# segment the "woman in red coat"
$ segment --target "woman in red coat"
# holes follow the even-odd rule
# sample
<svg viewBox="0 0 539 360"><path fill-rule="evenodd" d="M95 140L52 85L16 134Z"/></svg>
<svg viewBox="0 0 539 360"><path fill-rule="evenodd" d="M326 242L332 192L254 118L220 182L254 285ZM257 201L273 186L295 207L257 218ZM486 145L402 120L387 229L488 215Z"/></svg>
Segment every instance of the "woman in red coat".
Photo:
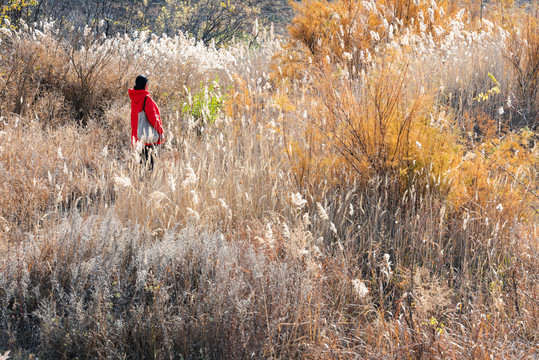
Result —
<svg viewBox="0 0 539 360"><path fill-rule="evenodd" d="M150 96L148 89L149 83L148 78L140 74L136 79L136 83L133 89L129 89L129 96L131 100L131 140L133 146L137 146L139 142L137 135L138 119L138 115L143 109L143 105L149 123L156 129L160 136L158 141L154 143L144 143L141 155L141 164L146 167L151 171L154 163L153 154L155 151L155 146L161 144L163 140L163 131L159 108Z"/></svg>

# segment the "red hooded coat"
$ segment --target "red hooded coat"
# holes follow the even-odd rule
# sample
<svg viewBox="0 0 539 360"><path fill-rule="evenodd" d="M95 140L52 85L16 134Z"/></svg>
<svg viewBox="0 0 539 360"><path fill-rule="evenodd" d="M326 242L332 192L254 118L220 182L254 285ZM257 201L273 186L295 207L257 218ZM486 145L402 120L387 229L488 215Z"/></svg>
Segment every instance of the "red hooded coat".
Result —
<svg viewBox="0 0 539 360"><path fill-rule="evenodd" d="M132 145L135 145L138 141L137 133L138 127L138 115L142 110L145 98L147 98L144 110L147 116L149 122L157 131L162 136L163 131L159 108L150 96L148 90L139 90L129 89L129 96L131 100L131 124L132 130L131 135ZM161 137L158 142L144 144L147 145L157 145L162 143Z"/></svg>

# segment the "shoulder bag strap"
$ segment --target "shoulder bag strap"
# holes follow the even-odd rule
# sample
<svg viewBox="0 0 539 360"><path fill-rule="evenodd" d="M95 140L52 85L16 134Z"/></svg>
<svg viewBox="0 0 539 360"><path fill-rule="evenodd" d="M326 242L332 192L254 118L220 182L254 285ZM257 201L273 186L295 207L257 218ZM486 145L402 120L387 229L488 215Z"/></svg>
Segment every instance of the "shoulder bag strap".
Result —
<svg viewBox="0 0 539 360"><path fill-rule="evenodd" d="M147 95L144 100L143 105L142 111L145 111L145 107L146 101L148 97Z"/></svg>

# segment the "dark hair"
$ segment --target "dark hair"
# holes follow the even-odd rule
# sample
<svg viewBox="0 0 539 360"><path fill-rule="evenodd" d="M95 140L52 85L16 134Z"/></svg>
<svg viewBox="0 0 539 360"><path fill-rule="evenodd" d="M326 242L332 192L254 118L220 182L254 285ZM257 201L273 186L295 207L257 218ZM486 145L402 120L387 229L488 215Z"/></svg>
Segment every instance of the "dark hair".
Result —
<svg viewBox="0 0 539 360"><path fill-rule="evenodd" d="M134 89L135 90L144 90L146 85L148 82L148 81L147 77L143 75L139 75L136 79L136 83Z"/></svg>

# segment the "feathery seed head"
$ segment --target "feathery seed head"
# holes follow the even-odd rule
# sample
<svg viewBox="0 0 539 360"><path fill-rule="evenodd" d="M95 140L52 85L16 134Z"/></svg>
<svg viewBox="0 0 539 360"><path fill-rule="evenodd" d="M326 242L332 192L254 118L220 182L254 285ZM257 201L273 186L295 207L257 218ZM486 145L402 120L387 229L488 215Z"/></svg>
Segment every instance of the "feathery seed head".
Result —
<svg viewBox="0 0 539 360"><path fill-rule="evenodd" d="M317 213L318 215L322 220L329 221L329 217L326 211L322 205L321 203L317 202Z"/></svg>

